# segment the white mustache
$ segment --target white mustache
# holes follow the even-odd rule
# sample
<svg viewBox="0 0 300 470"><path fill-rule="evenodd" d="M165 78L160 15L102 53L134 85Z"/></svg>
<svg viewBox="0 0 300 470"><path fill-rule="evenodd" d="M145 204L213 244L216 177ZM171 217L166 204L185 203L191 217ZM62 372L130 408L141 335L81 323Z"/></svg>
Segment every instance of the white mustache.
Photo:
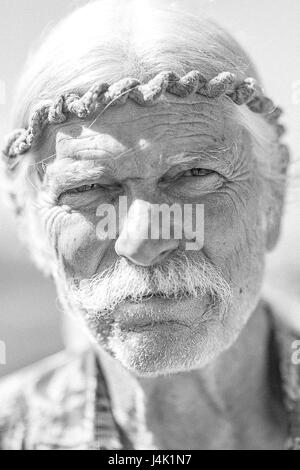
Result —
<svg viewBox="0 0 300 470"><path fill-rule="evenodd" d="M211 302L221 304L225 308L229 305L231 297L231 289L228 283L215 267L204 260L196 261L189 257L184 253L179 253L176 257L170 258L162 265L147 267L135 266L123 258L118 259L115 264L103 272L94 276L90 279L82 280L77 287L73 284L71 288L73 300L90 315L98 317L105 313L113 311L121 302L128 299L132 302L140 302L153 296L158 295L166 299L181 299L185 297L201 298L205 295L209 295Z"/></svg>

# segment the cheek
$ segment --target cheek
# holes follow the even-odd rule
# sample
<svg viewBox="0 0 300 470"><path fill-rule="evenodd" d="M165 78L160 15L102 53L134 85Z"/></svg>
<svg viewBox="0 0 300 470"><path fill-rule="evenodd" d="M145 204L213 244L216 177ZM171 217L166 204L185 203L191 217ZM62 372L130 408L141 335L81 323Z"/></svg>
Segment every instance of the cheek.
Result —
<svg viewBox="0 0 300 470"><path fill-rule="evenodd" d="M262 227L261 216L258 193L253 188L253 193L244 198L233 199L225 194L216 196L205 203L205 235L204 252L210 261L221 270L224 276L230 283L232 290L232 305L226 315L225 328L223 332L226 344L231 344L243 328L250 315L254 311L260 296L264 267L264 256L265 252L264 235Z"/></svg>
<svg viewBox="0 0 300 470"><path fill-rule="evenodd" d="M63 269L67 277L76 277L80 279L89 278L93 276L97 271L102 258L107 248L107 243L99 240L96 234L96 223L87 219L86 217L79 213L67 213L65 212L53 221L51 231L51 242L55 250L57 258Z"/></svg>
<svg viewBox="0 0 300 470"><path fill-rule="evenodd" d="M219 194L209 198L205 204L204 251L211 261L222 269L226 275L227 274L231 277L241 276L244 272L248 276L256 263L261 264L264 252L264 243L262 225L260 215L259 201L253 190L253 194L249 193L241 197L235 192Z"/></svg>

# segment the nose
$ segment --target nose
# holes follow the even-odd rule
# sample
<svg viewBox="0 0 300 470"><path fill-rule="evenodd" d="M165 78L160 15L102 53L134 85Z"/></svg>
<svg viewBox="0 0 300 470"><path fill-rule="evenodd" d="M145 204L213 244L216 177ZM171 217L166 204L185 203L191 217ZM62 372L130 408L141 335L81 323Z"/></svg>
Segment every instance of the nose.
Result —
<svg viewBox="0 0 300 470"><path fill-rule="evenodd" d="M115 245L115 250L118 255L126 258L135 264L146 267L161 263L166 258L179 247L179 241L174 239L162 239L160 228L158 232L159 236L154 239L151 236L152 232L151 227L151 210L152 204L143 200L135 200L129 208L127 216L124 221L118 238Z"/></svg>

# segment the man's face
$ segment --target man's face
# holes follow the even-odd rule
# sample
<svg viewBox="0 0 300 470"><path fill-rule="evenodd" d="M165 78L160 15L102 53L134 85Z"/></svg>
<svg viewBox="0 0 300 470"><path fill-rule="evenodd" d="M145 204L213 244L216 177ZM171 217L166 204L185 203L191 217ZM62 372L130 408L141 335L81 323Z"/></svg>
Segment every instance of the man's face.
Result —
<svg viewBox="0 0 300 470"><path fill-rule="evenodd" d="M47 167L42 190L39 195L38 216L43 223L55 258L54 275L61 299L64 305L81 316L98 344L122 362L124 366L141 375L161 374L203 366L233 343L256 305L262 278L265 238L262 221L261 182L251 150L250 139L234 119L230 119L220 103L203 98L179 99L172 97L169 101L146 108L133 103L112 107L94 122L65 123L55 130L56 158ZM153 204L181 205L204 205L204 245L192 251L186 251L187 232L183 230L181 239L143 237L149 228L149 213ZM115 239L101 239L97 229L99 222L99 206L107 204L118 212L120 196L127 196L128 210Z"/></svg>

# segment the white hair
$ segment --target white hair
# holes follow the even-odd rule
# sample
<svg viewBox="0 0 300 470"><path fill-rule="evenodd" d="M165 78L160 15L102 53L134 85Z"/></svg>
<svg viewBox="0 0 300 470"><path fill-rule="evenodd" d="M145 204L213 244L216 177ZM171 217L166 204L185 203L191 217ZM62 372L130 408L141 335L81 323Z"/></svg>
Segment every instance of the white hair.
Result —
<svg viewBox="0 0 300 470"><path fill-rule="evenodd" d="M110 84L126 77L133 77L143 82L150 79L161 71L171 70L182 76L192 70L199 70L208 80L223 71L231 72L241 79L250 76L259 80L256 70L246 53L230 35L212 21L199 14L195 15L181 10L170 1L142 0L99 0L90 2L73 12L49 33L38 50L29 57L17 90L13 110L13 127L18 128L27 128L30 115L34 107L46 99L54 99L69 92L85 93L94 83L102 81ZM271 153L273 163L278 139L274 130L260 115L255 115L245 106L238 107L228 100L228 107L239 123L247 129L252 136L258 159L263 166L263 174L277 174L271 167Z"/></svg>
<svg viewBox="0 0 300 470"><path fill-rule="evenodd" d="M14 127L27 127L29 115L34 105L45 99L53 99L67 92L76 90L84 92L92 85L100 81L112 83L128 76L143 81L147 80L164 70L171 70L181 75L196 69L201 71L206 78L211 78L221 72L226 71L234 73L243 78L250 75L256 79L257 75L251 62L239 45L223 30L210 20L181 11L163 2L163 6L157 6L156 2L141 0L99 0L88 4L78 9L58 25L47 37L38 51L29 57L16 97L14 113Z"/></svg>
<svg viewBox="0 0 300 470"><path fill-rule="evenodd" d="M208 80L223 71L234 73L241 80L248 76L259 79L252 63L248 56L231 36L212 21L202 16L182 11L168 2L159 2L148 0L99 0L88 3L71 14L50 32L38 50L29 58L17 89L13 113L13 126L17 128L27 128L30 114L35 106L46 99L54 99L68 92L85 92L98 81L113 83L125 77L135 77L143 83L162 71L171 70L181 76L192 70L199 70ZM278 139L274 130L262 117L249 110L245 105L237 106L228 99L228 108L243 127L247 129L253 141L253 149L265 175L277 174L276 165L280 159ZM21 159L28 162L30 158L25 155ZM10 191L12 197L16 187L14 183L14 189Z"/></svg>

